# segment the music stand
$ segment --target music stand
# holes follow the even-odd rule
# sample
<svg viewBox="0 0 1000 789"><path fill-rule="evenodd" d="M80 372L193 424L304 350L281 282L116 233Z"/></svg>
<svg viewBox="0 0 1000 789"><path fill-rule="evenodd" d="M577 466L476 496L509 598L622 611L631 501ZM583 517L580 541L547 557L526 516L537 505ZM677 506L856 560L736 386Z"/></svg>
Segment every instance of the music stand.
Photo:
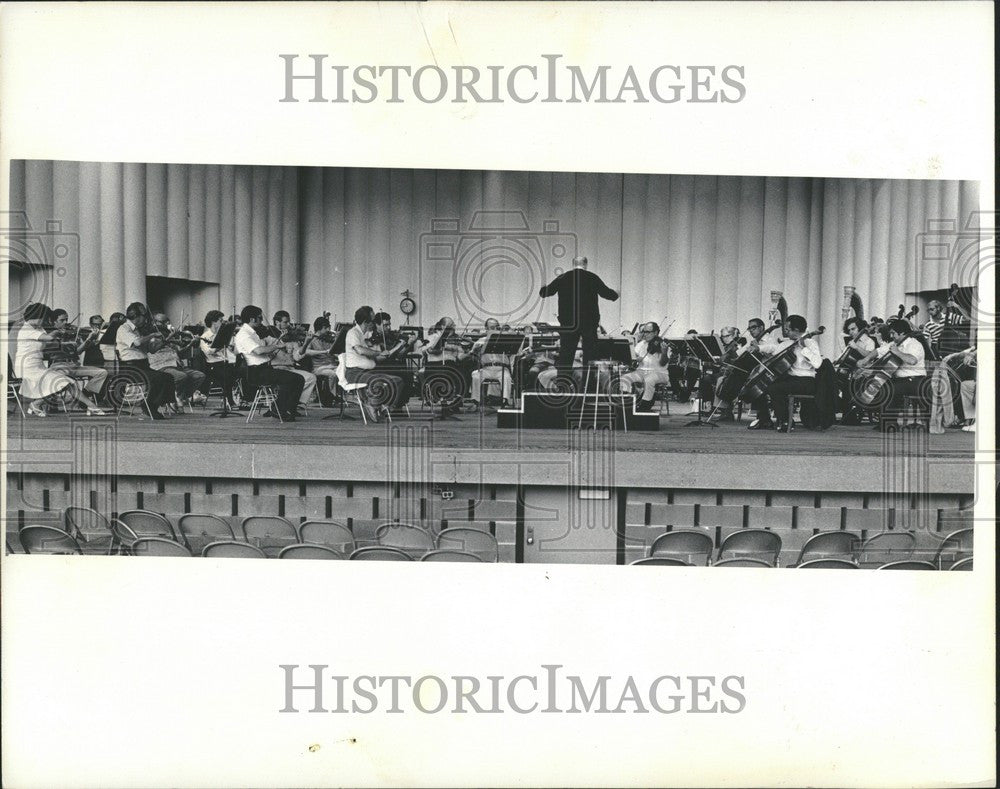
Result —
<svg viewBox="0 0 1000 789"><path fill-rule="evenodd" d="M496 332L488 337L480 356L487 355L500 355L512 359L524 346L527 341L525 334ZM513 379L513 372L508 364L500 365L501 370L500 389L502 399L504 388L504 375L506 371Z"/></svg>
<svg viewBox="0 0 1000 789"><path fill-rule="evenodd" d="M223 352L223 365L225 365L225 379L229 382L230 392L223 392L223 405L222 409L210 413L209 416L217 416L222 419L234 415L229 406L229 400L232 395L232 380L229 373L228 347L236 331L236 322L224 322L210 345L211 349Z"/></svg>
<svg viewBox="0 0 1000 789"><path fill-rule="evenodd" d="M699 389L701 386L701 382L706 366L712 366L723 354L723 349L718 337L714 335L698 335L693 337L685 337L683 341L693 355L697 358L699 365ZM689 422L685 426L708 426L714 428L718 426L715 422L702 420L703 408L702 400L699 394L698 401L697 417L695 421Z"/></svg>

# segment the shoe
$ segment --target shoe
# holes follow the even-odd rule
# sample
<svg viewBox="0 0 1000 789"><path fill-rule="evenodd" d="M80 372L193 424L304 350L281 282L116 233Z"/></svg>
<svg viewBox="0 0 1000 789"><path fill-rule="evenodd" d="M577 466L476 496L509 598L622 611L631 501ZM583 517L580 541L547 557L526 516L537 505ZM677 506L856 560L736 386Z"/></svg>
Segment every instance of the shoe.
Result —
<svg viewBox="0 0 1000 789"><path fill-rule="evenodd" d="M295 413L289 412L281 415L282 421L287 422L295 422L297 418Z"/></svg>
<svg viewBox="0 0 1000 789"><path fill-rule="evenodd" d="M99 408L87 408L87 416L105 416L106 412Z"/></svg>
<svg viewBox="0 0 1000 789"><path fill-rule="evenodd" d="M790 432L790 428L789 423L782 422L778 424L776 430L780 433L786 433Z"/></svg>
<svg viewBox="0 0 1000 789"><path fill-rule="evenodd" d="M26 413L30 415L43 418L48 416L47 412L43 410L38 409L31 405L29 405L26 410Z"/></svg>
<svg viewBox="0 0 1000 789"><path fill-rule="evenodd" d="M774 428L773 423L769 421L764 421L759 419L756 419L748 426L747 430L769 430Z"/></svg>
<svg viewBox="0 0 1000 789"><path fill-rule="evenodd" d="M191 398L191 402L195 404L202 404L207 402L207 396L200 392L195 392Z"/></svg>
<svg viewBox="0 0 1000 789"><path fill-rule="evenodd" d="M964 426L960 429L964 432L968 432L973 433L975 432L975 428L974 424L969 424Z"/></svg>

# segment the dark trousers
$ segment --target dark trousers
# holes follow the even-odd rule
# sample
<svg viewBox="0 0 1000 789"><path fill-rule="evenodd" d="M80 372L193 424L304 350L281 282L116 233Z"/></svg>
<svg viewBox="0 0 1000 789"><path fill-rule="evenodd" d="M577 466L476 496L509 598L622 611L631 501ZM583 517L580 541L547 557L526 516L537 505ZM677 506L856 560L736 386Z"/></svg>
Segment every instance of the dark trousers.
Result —
<svg viewBox="0 0 1000 789"><path fill-rule="evenodd" d="M303 388L304 382L302 377L291 371L274 368L268 364L248 366L248 379L251 386L255 388L264 385L274 385L278 387L277 394L277 409L282 414L295 414Z"/></svg>
<svg viewBox="0 0 1000 789"><path fill-rule="evenodd" d="M209 388L213 385L217 385L223 389L224 397L231 407L235 405L232 394L234 378L234 370L233 366L224 362L219 362L206 365L206 378L201 387L202 391L206 393Z"/></svg>
<svg viewBox="0 0 1000 789"><path fill-rule="evenodd" d="M121 367L131 371L138 371L141 377L139 381L147 386L147 393L146 398L150 408L154 410L166 403L173 403L175 399L174 379L168 374L150 369L148 360L123 361ZM137 376L127 375L128 380L136 382Z"/></svg>
<svg viewBox="0 0 1000 789"><path fill-rule="evenodd" d="M803 377L787 376L769 385L767 395L770 400L774 413L775 420L780 424L789 422L788 396L792 394L811 395L816 396L816 380L812 377Z"/></svg>
<svg viewBox="0 0 1000 789"><path fill-rule="evenodd" d="M687 401L697 382L699 377L699 370L697 366L690 367L685 364L674 364L668 366L668 375L670 379L670 386L679 401Z"/></svg>
<svg viewBox="0 0 1000 789"><path fill-rule="evenodd" d="M960 421L966 418L960 394L962 381L975 380L976 376L976 368L968 365L963 359L952 359L945 362L948 372L948 378L955 418Z"/></svg>
<svg viewBox="0 0 1000 789"><path fill-rule="evenodd" d="M894 377L890 383L892 395L886 410L887 414L894 416L900 414L903 410L904 398L908 396L920 396L918 408L921 413L929 413L930 403L925 398L929 393L929 388L926 384L926 376L904 377Z"/></svg>
<svg viewBox="0 0 1000 789"><path fill-rule="evenodd" d="M557 366L562 373L572 371L577 344L582 343L583 358L584 364L596 358L597 326L583 326L585 327L563 328L559 330L560 344L557 360Z"/></svg>

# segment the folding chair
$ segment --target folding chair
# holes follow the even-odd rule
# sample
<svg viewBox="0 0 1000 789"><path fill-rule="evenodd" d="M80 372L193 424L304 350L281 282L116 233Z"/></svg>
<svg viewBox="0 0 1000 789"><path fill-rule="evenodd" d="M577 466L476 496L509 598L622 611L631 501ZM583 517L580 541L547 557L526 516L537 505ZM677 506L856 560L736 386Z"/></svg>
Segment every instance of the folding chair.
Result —
<svg viewBox="0 0 1000 789"><path fill-rule="evenodd" d="M369 546L356 549L349 557L350 560L383 561L412 561L412 557L406 552L397 548L378 546Z"/></svg>
<svg viewBox="0 0 1000 789"><path fill-rule="evenodd" d="M146 385L132 382L126 382L124 386L121 397L116 413L116 418L120 418L123 410L128 405L128 415L133 417L135 407L141 405L145 407L147 413L151 419L153 418L152 411L147 399L148 389Z"/></svg>
<svg viewBox="0 0 1000 789"><path fill-rule="evenodd" d="M12 362L9 353L8 356L7 396L8 402L12 396L23 419L26 415L19 392L21 383L21 379L15 376Z"/></svg>
<svg viewBox="0 0 1000 789"><path fill-rule="evenodd" d="M237 539L229 523L217 515L196 513L187 513L179 517L177 524L177 529L185 543L196 553L200 553L206 545L214 541Z"/></svg>
<svg viewBox="0 0 1000 789"><path fill-rule="evenodd" d="M248 516L241 521L241 531L246 542L259 548L269 557L276 557L282 548L301 542L299 534L294 525L285 518L278 516Z"/></svg>
<svg viewBox="0 0 1000 789"><path fill-rule="evenodd" d="M664 556L652 556L638 559L630 563L630 565L668 566L676 567L679 566L696 566L680 558Z"/></svg>
<svg viewBox="0 0 1000 789"><path fill-rule="evenodd" d="M26 554L71 555L82 555L82 551L78 542L74 537L61 529L52 526L38 525L25 525L20 529L18 534L22 546Z"/></svg>
<svg viewBox="0 0 1000 789"><path fill-rule="evenodd" d="M425 553L436 548L434 537L429 531L420 527L405 523L383 523L376 531L376 539L380 546L395 548L403 551L416 560Z"/></svg>
<svg viewBox="0 0 1000 789"><path fill-rule="evenodd" d="M666 557L679 558L690 564L709 565L714 549L714 541L712 536L706 531L691 529L683 529L667 532L658 536L650 548L647 558L656 557Z"/></svg>
<svg viewBox="0 0 1000 789"><path fill-rule="evenodd" d="M474 554L483 561L494 563L498 562L499 552L496 538L490 532L468 527L449 527L438 533L435 539L435 548L457 551Z"/></svg>
<svg viewBox="0 0 1000 789"><path fill-rule="evenodd" d="M887 563L875 568L878 570L936 570L937 568L934 564L928 561L916 560L901 560Z"/></svg>
<svg viewBox="0 0 1000 789"><path fill-rule="evenodd" d="M973 528L964 528L947 535L936 553L934 560L939 569L950 569L952 565L963 559L971 558L973 547Z"/></svg>
<svg viewBox="0 0 1000 789"><path fill-rule="evenodd" d="M950 571L973 571L973 557L966 557L968 558L961 559L957 561L950 567Z"/></svg>
<svg viewBox="0 0 1000 789"><path fill-rule="evenodd" d="M81 543L81 547L87 548L86 553L103 553L111 555L116 544L116 539L110 523L106 517L90 507L70 506L63 511L63 522L65 531L71 534Z"/></svg>
<svg viewBox="0 0 1000 789"><path fill-rule="evenodd" d="M183 542L178 536L169 520L160 514L145 510L131 510L119 513L117 520L126 526L138 537L149 536L165 537L176 542Z"/></svg>
<svg viewBox="0 0 1000 789"><path fill-rule="evenodd" d="M808 568L817 569L859 569L859 567L855 562L844 559L832 558L822 558L799 563L796 567L800 569Z"/></svg>
<svg viewBox="0 0 1000 789"><path fill-rule="evenodd" d="M267 558L266 554L258 547L242 542L224 540L211 543L206 546L202 552L202 557L209 558Z"/></svg>
<svg viewBox="0 0 1000 789"><path fill-rule="evenodd" d="M337 387L339 388L342 408L339 416L344 419L344 406L356 405L361 413L363 422L367 426L368 421L367 414L367 404L364 397L367 383L348 383L346 376L346 354L341 354L336 372L337 380Z"/></svg>
<svg viewBox="0 0 1000 789"><path fill-rule="evenodd" d="M773 567L777 566L778 558L782 548L782 539L776 532L764 529L742 529L731 533L723 539L719 549L718 556L719 560L731 559L744 558L751 558Z"/></svg>
<svg viewBox="0 0 1000 789"><path fill-rule="evenodd" d="M909 560L912 556L917 539L913 533L906 531L884 531L870 537L863 542L858 551L858 565L869 569L882 567L887 564Z"/></svg>
<svg viewBox="0 0 1000 789"><path fill-rule="evenodd" d="M186 546L168 539L159 537L140 537L134 541L130 548L130 552L134 556L184 557L191 557L192 553Z"/></svg>
<svg viewBox="0 0 1000 789"><path fill-rule="evenodd" d="M325 545L304 543L298 543L282 548L278 555L279 559L333 560L342 560L346 559L345 555Z"/></svg>
<svg viewBox="0 0 1000 789"><path fill-rule="evenodd" d="M837 530L833 531L821 532L810 537L803 545L795 565L800 565L811 560L833 558L843 560L853 564L855 559L860 541L859 536L851 532Z"/></svg>
<svg viewBox="0 0 1000 789"><path fill-rule="evenodd" d="M776 566L776 563L769 562L765 560L749 557L733 558L723 559L714 563L713 567L755 567L772 568Z"/></svg>
<svg viewBox="0 0 1000 789"><path fill-rule="evenodd" d="M465 551L446 549L429 551L420 557L419 561L426 562L457 562L480 563L485 562L479 555Z"/></svg>
<svg viewBox="0 0 1000 789"><path fill-rule="evenodd" d="M353 552L357 546L352 531L344 524L332 521L309 520L300 524L298 529L300 542L305 543L318 544L332 548L347 555Z"/></svg>
<svg viewBox="0 0 1000 789"><path fill-rule="evenodd" d="M259 384L254 397L246 421L248 423L260 412L264 409L266 409L276 415L279 422L283 422L281 415L277 407L277 394L274 386L270 384Z"/></svg>

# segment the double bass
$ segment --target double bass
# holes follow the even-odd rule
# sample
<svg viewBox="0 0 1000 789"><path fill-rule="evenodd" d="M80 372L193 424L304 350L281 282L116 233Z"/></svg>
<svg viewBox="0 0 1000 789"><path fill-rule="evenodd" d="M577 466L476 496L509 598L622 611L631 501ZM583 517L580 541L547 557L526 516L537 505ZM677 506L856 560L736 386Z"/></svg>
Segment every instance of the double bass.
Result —
<svg viewBox="0 0 1000 789"><path fill-rule="evenodd" d="M750 402L763 396L770 385L790 370L794 364L794 352L800 341L797 341L772 356L757 366L748 378L739 395L739 399L744 402ZM825 326L820 326L816 330L804 334L799 340L804 340L825 333Z"/></svg>

